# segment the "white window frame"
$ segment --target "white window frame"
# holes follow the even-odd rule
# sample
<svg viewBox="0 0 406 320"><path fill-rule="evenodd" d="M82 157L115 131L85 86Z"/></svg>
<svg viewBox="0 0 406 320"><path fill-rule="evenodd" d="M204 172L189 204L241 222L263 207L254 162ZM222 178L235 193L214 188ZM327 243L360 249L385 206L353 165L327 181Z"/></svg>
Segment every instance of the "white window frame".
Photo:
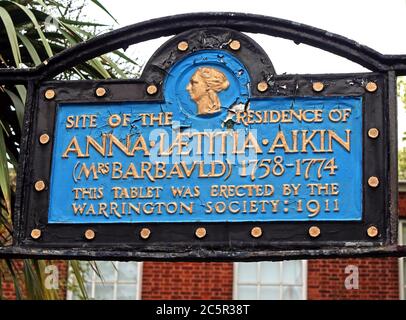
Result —
<svg viewBox="0 0 406 320"><path fill-rule="evenodd" d="M404 277L404 268L406 267L405 262L405 256L404 258L400 258L398 259L399 263L399 269L398 267L399 273L399 294L400 300L404 300L406 299L405 295L405 291L406 285ZM406 239L403 239L403 227L406 226L406 219L399 219L399 229L398 227L399 233L399 244L403 244L406 245Z"/></svg>
<svg viewBox="0 0 406 320"><path fill-rule="evenodd" d="M143 262L135 262L138 264L137 267L137 280L136 299L134 300L141 300L142 298L142 286L143 266ZM98 277L97 276L93 270L92 272L92 281L91 279L92 285L91 292L88 292L88 297L89 297L93 298L95 293L95 283L96 285L95 277ZM113 298L115 298L111 300L116 300L117 292L117 284L127 284L127 282L128 281L119 281L121 282L119 282L115 281L110 283L114 283L114 289ZM73 298L73 293L72 291L68 289L67 292L66 299L68 300L72 300ZM68 280L69 282L70 280L70 276L73 271L69 263ZM117 274L117 263L121 262L119 261L108 261L115 265L115 271ZM107 281L108 284L111 281ZM132 282L128 282L128 283L132 284Z"/></svg>
<svg viewBox="0 0 406 320"><path fill-rule="evenodd" d="M308 270L307 266L308 268L307 260L301 260L302 264L302 269L303 275L302 273L303 281L302 294L303 300L307 300L307 294ZM235 262L233 265L233 300L236 300L238 297L238 267L239 263ZM258 290L260 289L261 283L259 283L257 278L257 282L249 283L244 283L244 285L253 285L257 286L257 297L259 297L259 293ZM278 284L280 288L283 286L288 286L290 285L285 285L280 282L279 284ZM257 272L259 272L259 263L257 263ZM279 290L280 294L280 299L282 298L281 293L282 295L282 290ZM282 265L279 269L281 274L282 272ZM283 260L278 262L274 262L278 263L282 264Z"/></svg>

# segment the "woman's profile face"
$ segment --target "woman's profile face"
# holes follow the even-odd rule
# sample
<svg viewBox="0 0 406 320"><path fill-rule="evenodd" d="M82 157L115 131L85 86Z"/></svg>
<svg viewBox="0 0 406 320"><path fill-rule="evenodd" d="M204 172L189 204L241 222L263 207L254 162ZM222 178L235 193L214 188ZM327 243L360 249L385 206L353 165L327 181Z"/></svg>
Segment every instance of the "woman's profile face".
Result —
<svg viewBox="0 0 406 320"><path fill-rule="evenodd" d="M201 79L201 77L196 74L194 74L186 88L190 95L192 100L197 101L198 101L205 95L207 95L207 85L203 79Z"/></svg>

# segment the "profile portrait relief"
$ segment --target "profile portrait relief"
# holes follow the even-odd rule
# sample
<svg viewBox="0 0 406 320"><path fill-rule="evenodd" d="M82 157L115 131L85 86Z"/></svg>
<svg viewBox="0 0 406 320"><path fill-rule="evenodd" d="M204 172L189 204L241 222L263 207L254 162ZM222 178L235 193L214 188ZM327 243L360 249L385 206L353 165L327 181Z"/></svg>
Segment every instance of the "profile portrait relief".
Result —
<svg viewBox="0 0 406 320"><path fill-rule="evenodd" d="M219 112L221 107L221 103L219 98L218 93L227 89L230 85L225 74L217 69L210 67L201 67L194 73L185 89L189 92L191 98L197 105L197 115L211 114Z"/></svg>

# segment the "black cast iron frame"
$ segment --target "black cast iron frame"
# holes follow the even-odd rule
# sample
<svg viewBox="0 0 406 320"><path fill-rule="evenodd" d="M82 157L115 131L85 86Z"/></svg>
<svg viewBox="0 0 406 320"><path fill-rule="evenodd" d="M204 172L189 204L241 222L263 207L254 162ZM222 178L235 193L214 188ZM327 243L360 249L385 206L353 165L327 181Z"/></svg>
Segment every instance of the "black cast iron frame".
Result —
<svg viewBox="0 0 406 320"><path fill-rule="evenodd" d="M0 70L0 84L28 84L28 90L21 153L25 155L20 162L14 221L14 246L0 248L0 257L13 257L126 260L273 260L349 256L406 256L405 246L397 246L397 141L396 118L396 76L406 74L406 55L382 55L345 38L311 27L283 20L262 16L232 13L204 13L174 16L145 22L114 31L68 49L35 69L21 70ZM75 226L51 226L47 224L46 210L48 197L38 198L39 194L32 191L36 175L49 178L52 144L47 144L45 152L37 142L39 133L47 131L52 137L54 111L58 102L101 102L94 94L95 87L104 86L109 94L109 101L131 101L162 100L160 93L153 98L144 93L148 83L160 84L160 74L150 69L146 77L139 80L119 81L87 81L63 82L47 81L59 73L82 62L104 53L136 43L162 36L180 34L165 45L169 48L183 37L189 39L187 30L212 30L225 27L232 38L245 38L240 32L262 33L312 45L347 58L370 69L373 73L328 75L275 75L271 64L259 49L253 51L264 59L264 73L253 72L254 81L266 80L272 86L264 95L254 89L254 96L267 97L278 95L285 96L316 96L311 87L312 82L321 81L327 84L320 96L350 95L363 96L364 108L364 204L368 213L362 222L351 222L351 231L346 223L317 222L323 234L315 239L309 239L307 229L316 223L240 223L233 226L225 223L212 223L204 225L209 233L204 239L194 239L194 229L203 224L151 224L152 233L151 240L138 239L138 231L146 225L91 225L98 235L91 243L83 238L83 231L90 227L85 225ZM366 181L369 175L380 176L381 184L377 189L368 189ZM378 140L368 139L366 132L370 125L382 129ZM258 239L251 239L249 232L254 225L263 227L264 235ZM376 225L381 232L377 238L367 238L366 228L370 225ZM29 231L33 228L42 228L43 234L39 241L29 238ZM56 92L56 99L48 101L43 100L44 90L52 87ZM373 93L366 92L365 84L370 81L377 83L379 89ZM140 87L130 92L124 89L126 85ZM159 53L154 62L159 62Z"/></svg>

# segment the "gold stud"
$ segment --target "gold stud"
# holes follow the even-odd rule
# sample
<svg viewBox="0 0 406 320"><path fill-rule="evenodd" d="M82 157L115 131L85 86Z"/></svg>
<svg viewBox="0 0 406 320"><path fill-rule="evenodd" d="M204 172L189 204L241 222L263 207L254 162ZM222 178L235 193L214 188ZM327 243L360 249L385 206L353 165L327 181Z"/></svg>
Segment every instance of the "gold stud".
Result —
<svg viewBox="0 0 406 320"><path fill-rule="evenodd" d="M324 88L324 84L321 82L314 82L312 86L313 90L317 92L321 92Z"/></svg>
<svg viewBox="0 0 406 320"><path fill-rule="evenodd" d="M369 92L371 92L371 93L376 91L377 89L378 88L376 83L374 82L368 82L366 86L366 90Z"/></svg>
<svg viewBox="0 0 406 320"><path fill-rule="evenodd" d="M148 239L150 237L151 231L150 229L146 228L142 228L140 232L140 235L142 239Z"/></svg>
<svg viewBox="0 0 406 320"><path fill-rule="evenodd" d="M269 140L267 138L263 138L265 139L262 139L262 144L266 146L269 144Z"/></svg>
<svg viewBox="0 0 406 320"><path fill-rule="evenodd" d="M40 134L39 141L42 144L47 144L49 142L50 138L48 134L42 134L41 136Z"/></svg>
<svg viewBox="0 0 406 320"><path fill-rule="evenodd" d="M379 179L375 176L371 176L368 180L368 184L369 186L374 188L378 187L379 183Z"/></svg>
<svg viewBox="0 0 406 320"><path fill-rule="evenodd" d="M44 190L45 188L45 182L43 180L40 180L36 181L34 186L36 191L38 191L39 192Z"/></svg>
<svg viewBox="0 0 406 320"><path fill-rule="evenodd" d="M369 237L373 238L377 236L379 232L378 233L378 228L374 226L370 226L367 230L367 233Z"/></svg>
<svg viewBox="0 0 406 320"><path fill-rule="evenodd" d="M179 51L182 51L183 52L187 50L189 46L187 42L186 41L183 41L179 42L177 47Z"/></svg>
<svg viewBox="0 0 406 320"><path fill-rule="evenodd" d="M39 229L33 229L31 232L31 237L34 239L39 239L41 236L41 230Z"/></svg>
<svg viewBox="0 0 406 320"><path fill-rule="evenodd" d="M95 232L91 229L89 229L85 231L85 238L88 240L93 240L95 237Z"/></svg>
<svg viewBox="0 0 406 320"><path fill-rule="evenodd" d="M229 45L230 48L235 51L239 50L241 46L240 42L237 40L232 40Z"/></svg>
<svg viewBox="0 0 406 320"><path fill-rule="evenodd" d="M45 98L49 100L52 100L55 96L56 95L54 90L50 89L46 90L45 94Z"/></svg>
<svg viewBox="0 0 406 320"><path fill-rule="evenodd" d="M149 95L153 95L157 93L158 89L155 85L152 84L147 87L147 92Z"/></svg>
<svg viewBox="0 0 406 320"><path fill-rule="evenodd" d="M97 88L95 92L97 97L101 97L105 96L106 92L105 88L101 87L100 87L98 88Z"/></svg>
<svg viewBox="0 0 406 320"><path fill-rule="evenodd" d="M262 229L259 227L253 227L251 230L251 236L255 238L258 238L262 236Z"/></svg>
<svg viewBox="0 0 406 320"><path fill-rule="evenodd" d="M368 130L368 136L371 138L376 139L379 135L379 130L376 128L372 128Z"/></svg>
<svg viewBox="0 0 406 320"><path fill-rule="evenodd" d="M318 237L319 236L321 232L319 227L315 226L313 226L309 228L309 235L314 238Z"/></svg>
<svg viewBox="0 0 406 320"><path fill-rule="evenodd" d="M206 236L206 229L202 227L198 228L197 228L195 232L196 237L201 238L202 238Z"/></svg>
<svg viewBox="0 0 406 320"><path fill-rule="evenodd" d="M257 86L258 91L260 92L264 92L268 89L268 85L267 82L263 81L261 82L259 82Z"/></svg>

